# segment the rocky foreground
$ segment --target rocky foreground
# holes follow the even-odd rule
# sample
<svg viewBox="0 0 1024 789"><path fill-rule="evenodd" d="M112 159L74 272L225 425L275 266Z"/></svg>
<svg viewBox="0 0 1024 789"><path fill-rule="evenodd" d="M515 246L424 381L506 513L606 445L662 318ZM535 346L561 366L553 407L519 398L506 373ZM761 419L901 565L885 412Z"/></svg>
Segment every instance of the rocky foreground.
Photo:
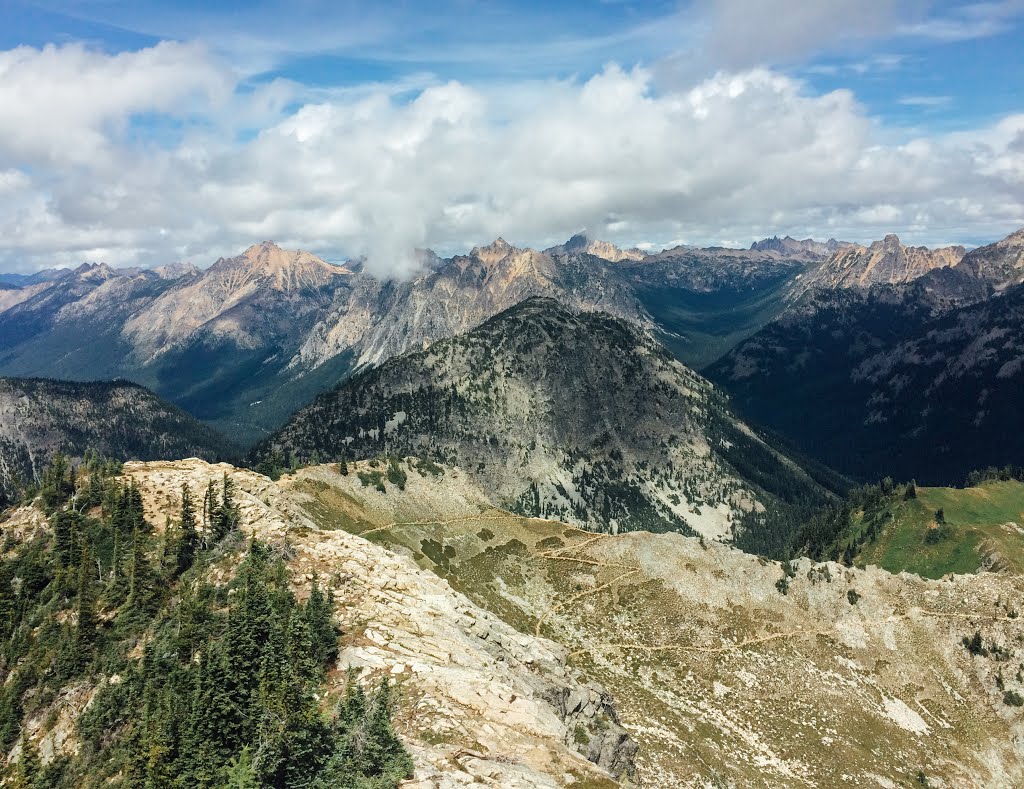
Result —
<svg viewBox="0 0 1024 789"><path fill-rule="evenodd" d="M344 646L332 682L340 690L348 667L362 668L367 679L387 672L401 688L397 723L417 762L413 787L699 786L865 786L1012 787L1024 781L1024 716L1010 694L1022 691L1024 582L1018 576L987 574L936 581L802 561L787 569L720 545L671 534L593 535L554 521L518 518L493 508L462 472L416 462L352 464L345 476L334 465L305 469L276 483L256 473L196 460L127 464L124 473L140 486L150 521L159 524L176 511L182 482L199 491L226 472L236 482L243 529L282 550L295 573L300 597L315 573L335 583ZM75 747L67 726L56 726L43 754ZM980 632L984 653L971 654L961 639Z"/></svg>

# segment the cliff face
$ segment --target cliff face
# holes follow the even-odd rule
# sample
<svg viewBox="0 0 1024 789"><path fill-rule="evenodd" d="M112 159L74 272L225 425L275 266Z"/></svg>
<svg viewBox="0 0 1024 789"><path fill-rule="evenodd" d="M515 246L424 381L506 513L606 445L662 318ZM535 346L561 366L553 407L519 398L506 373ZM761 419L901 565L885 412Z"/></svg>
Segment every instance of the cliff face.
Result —
<svg viewBox="0 0 1024 789"><path fill-rule="evenodd" d="M885 284L889 285L907 283L920 277L935 269L952 267L958 264L967 252L963 247L949 247L932 250L924 247L909 247L902 244L896 235L888 235L881 241L874 242L868 247L852 245L837 249L816 268L803 277L800 282L799 290L853 288L865 289L874 285Z"/></svg>

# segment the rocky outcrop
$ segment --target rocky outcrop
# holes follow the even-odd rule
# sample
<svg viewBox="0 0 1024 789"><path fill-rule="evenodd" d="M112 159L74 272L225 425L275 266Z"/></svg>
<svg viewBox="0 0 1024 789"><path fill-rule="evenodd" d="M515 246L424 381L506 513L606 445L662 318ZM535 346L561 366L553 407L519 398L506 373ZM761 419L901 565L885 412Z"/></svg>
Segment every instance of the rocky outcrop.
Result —
<svg viewBox="0 0 1024 789"><path fill-rule="evenodd" d="M573 255L586 254L616 263L625 260L641 260L646 256L643 251L635 248L631 249L623 249L609 242L589 239L585 234L580 233L573 236L565 244L550 248L546 252L553 255Z"/></svg>
<svg viewBox="0 0 1024 789"><path fill-rule="evenodd" d="M571 689L565 686L555 689L555 704L568 727L567 744L586 756L588 760L608 771L613 777L628 782L636 779L635 759L638 747L629 734L620 724L610 695L602 686L592 682Z"/></svg>
<svg viewBox="0 0 1024 789"><path fill-rule="evenodd" d="M163 524L165 515L176 511L183 482L198 491L227 472L234 482L243 531L281 549L288 561L299 598L307 594L314 574L334 582L338 618L343 629L342 647L329 692L342 693L349 669L355 669L367 685L386 675L397 684L399 709L395 719L416 760L416 777L404 787L454 789L474 782L516 789L565 786L577 782L608 780L614 770L629 786L636 746L617 724L611 697L567 664L567 650L552 641L514 629L496 615L479 607L441 578L404 557L346 531L322 529L304 508L310 498L255 473L193 460L170 463L127 463L125 473L141 489L149 521ZM585 743L578 740L575 727L594 731ZM570 712L562 699L578 699Z"/></svg>
<svg viewBox="0 0 1024 789"><path fill-rule="evenodd" d="M411 458L400 466L407 476L401 486L385 479L383 492L360 476L380 469L369 462L350 465L346 476L335 466L309 467L279 482L308 517L325 526L339 524L436 572L479 608L517 626L518 635L537 635L566 649L566 666L579 672L576 685L551 699L575 746L611 766L633 746L622 746L616 721L635 743L638 782L649 787L891 787L919 783L920 773L933 786L1010 789L1024 782L1024 713L1004 700L1005 692L1024 693L1016 668L1024 657L1024 581L1017 575L984 573L928 581L916 576L800 559L787 567L711 542L674 534L593 535L551 520L521 518L491 507L465 470L426 466ZM988 654L972 655L963 642L978 631ZM606 692L614 701L613 713L603 706Z"/></svg>
<svg viewBox="0 0 1024 789"><path fill-rule="evenodd" d="M956 246L934 249L904 246L896 235L890 234L881 241L876 241L868 247L852 245L837 249L815 269L804 276L797 287L798 294L817 289L832 290L847 288L866 289L876 285L891 285L908 283L936 269L956 266L964 256L966 251L964 247Z"/></svg>
<svg viewBox="0 0 1024 789"><path fill-rule="evenodd" d="M999 294L1016 285L1024 283L1024 229L1022 229L993 244L977 248L966 254L956 268L989 285Z"/></svg>
<svg viewBox="0 0 1024 789"><path fill-rule="evenodd" d="M774 236L751 244L750 251L775 252L785 256L794 257L806 256L810 258L825 258L832 254L842 247L849 246L849 242L841 242L831 238L826 242L821 242L810 239L797 240L788 235L782 238Z"/></svg>

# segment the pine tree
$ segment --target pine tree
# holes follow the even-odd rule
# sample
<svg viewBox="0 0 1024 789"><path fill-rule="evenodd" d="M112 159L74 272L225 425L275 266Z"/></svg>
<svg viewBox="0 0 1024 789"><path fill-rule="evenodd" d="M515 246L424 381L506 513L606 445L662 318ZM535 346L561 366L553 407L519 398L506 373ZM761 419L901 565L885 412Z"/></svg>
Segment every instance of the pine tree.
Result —
<svg viewBox="0 0 1024 789"><path fill-rule="evenodd" d="M199 547L199 540L193 502L188 484L182 484L182 501L180 513L179 530L176 562L176 571L179 576L187 571L192 566Z"/></svg>
<svg viewBox="0 0 1024 789"><path fill-rule="evenodd" d="M75 653L76 663L81 667L87 665L92 659L92 649L96 634L96 614L91 579L92 559L89 541L83 541L81 557L79 568L77 603L77 621L75 635Z"/></svg>
<svg viewBox="0 0 1024 789"><path fill-rule="evenodd" d="M328 587L326 594L320 591L318 578L314 575L310 595L303 612L308 623L318 665L324 666L336 658L338 651L337 643L338 639L338 632L333 620L333 590Z"/></svg>
<svg viewBox="0 0 1024 789"><path fill-rule="evenodd" d="M391 722L392 697L388 679L382 678L374 695L365 724L365 740L363 760L367 774L373 776L378 775L397 781L412 774L412 762L394 731Z"/></svg>
<svg viewBox="0 0 1024 789"><path fill-rule="evenodd" d="M188 750L191 756L190 774L195 786L218 786L222 768L231 756L238 752L242 744L242 719L239 707L231 689L235 685L231 663L221 644L215 641L208 644L203 655L187 728L189 733Z"/></svg>
<svg viewBox="0 0 1024 789"><path fill-rule="evenodd" d="M78 517L74 512L62 511L55 514L51 519L54 531L55 543L55 552L62 567L69 568L73 566L76 557L74 548L75 538L78 522Z"/></svg>
<svg viewBox="0 0 1024 789"><path fill-rule="evenodd" d="M212 480L209 480L204 496L203 523L205 529L208 533L213 529L214 525L215 517L219 507L217 499L216 489Z"/></svg>
<svg viewBox="0 0 1024 789"><path fill-rule="evenodd" d="M146 554L145 536L141 530L137 527L132 536L128 594L126 603L129 608L139 611L148 611L154 598L155 580L154 573Z"/></svg>
<svg viewBox="0 0 1024 789"><path fill-rule="evenodd" d="M226 535L237 527L239 519L238 511L234 502L234 482L225 472L223 476L222 489L222 497L220 505L216 510L212 519L214 536L217 541L223 539Z"/></svg>
<svg viewBox="0 0 1024 789"><path fill-rule="evenodd" d="M7 785L13 789L46 789L46 783L42 765L39 754L34 742L27 735L22 737L21 754L11 780Z"/></svg>
<svg viewBox="0 0 1024 789"><path fill-rule="evenodd" d="M260 789L260 784L254 767L250 747L244 746L236 758L232 759L226 773L225 789Z"/></svg>

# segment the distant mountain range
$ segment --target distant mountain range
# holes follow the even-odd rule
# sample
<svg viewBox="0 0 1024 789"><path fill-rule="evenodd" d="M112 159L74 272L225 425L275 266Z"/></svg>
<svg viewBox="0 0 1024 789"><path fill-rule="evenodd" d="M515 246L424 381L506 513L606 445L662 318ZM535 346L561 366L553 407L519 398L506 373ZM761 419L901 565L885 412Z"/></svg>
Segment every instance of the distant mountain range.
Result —
<svg viewBox="0 0 1024 789"><path fill-rule="evenodd" d="M705 371L729 393L748 420L777 432L798 451L856 478L909 474L945 484L977 466L1017 459L1017 445L1000 430L1014 418L1001 410L1015 393L1015 289L1024 280L1023 231L980 249L905 247L894 234L868 246L773 237L746 249L678 247L650 255L579 236L543 251L518 248L501 239L448 259L422 250L422 271L408 281L383 280L366 273L358 260L342 266L265 242L203 270L181 265L152 270L84 265L72 271L47 272L0 290L0 374L84 380L126 378L140 383L248 446L282 426L293 412L353 373L466 332L532 297L554 298L572 313L602 312L623 320L693 369ZM964 444L991 428L994 438ZM946 356L962 360L945 370Z"/></svg>
<svg viewBox="0 0 1024 789"><path fill-rule="evenodd" d="M772 252L679 249L648 256L577 236L564 245L544 251L517 248L502 240L446 260L425 251L423 272L409 281L382 280L365 273L359 263L338 267L302 251L286 251L267 241L201 271L189 266L158 270L115 269L88 264L50 280L26 283L16 290L0 291L0 373L78 379L125 377L143 384L248 444L280 426L292 411L352 371L471 329L530 296L554 297L574 311L603 311L656 334L683 359L699 367L760 327L782 307L781 288L806 267L806 253L797 261ZM729 311L743 315L739 321L723 321Z"/></svg>
<svg viewBox="0 0 1024 789"><path fill-rule="evenodd" d="M842 472L867 481L887 475L934 484L959 484L974 468L1020 462L1024 456L1024 417L1020 407L1024 393L1024 260L1024 230L1001 241L963 254L957 247L933 252L903 249L893 237L871 247L841 250L804 278L817 284L810 288L801 283L800 298L778 318L709 367L708 374L731 392L740 411L749 419L784 435L803 451Z"/></svg>

